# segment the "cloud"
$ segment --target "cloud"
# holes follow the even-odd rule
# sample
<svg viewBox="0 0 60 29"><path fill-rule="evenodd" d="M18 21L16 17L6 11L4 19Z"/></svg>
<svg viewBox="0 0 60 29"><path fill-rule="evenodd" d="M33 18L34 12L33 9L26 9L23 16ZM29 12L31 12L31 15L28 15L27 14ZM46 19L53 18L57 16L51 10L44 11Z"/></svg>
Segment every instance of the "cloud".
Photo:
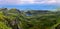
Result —
<svg viewBox="0 0 60 29"><path fill-rule="evenodd" d="M55 4L56 2L56 0L19 0L21 1L17 3L21 4Z"/></svg>
<svg viewBox="0 0 60 29"><path fill-rule="evenodd" d="M60 0L57 0L57 3L60 4Z"/></svg>
<svg viewBox="0 0 60 29"><path fill-rule="evenodd" d="M53 4L60 3L60 0L0 0L0 4L11 5L15 5L26 4Z"/></svg>

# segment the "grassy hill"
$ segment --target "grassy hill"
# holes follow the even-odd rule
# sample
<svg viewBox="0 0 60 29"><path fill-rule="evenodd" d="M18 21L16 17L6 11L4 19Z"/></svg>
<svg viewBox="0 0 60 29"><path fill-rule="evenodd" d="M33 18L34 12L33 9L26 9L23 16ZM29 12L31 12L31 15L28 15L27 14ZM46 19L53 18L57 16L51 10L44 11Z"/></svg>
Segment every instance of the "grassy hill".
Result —
<svg viewBox="0 0 60 29"><path fill-rule="evenodd" d="M42 10L32 10L28 11L24 12L26 11L21 11L17 9L13 8L8 10L7 8L4 8L0 9L0 29L54 29L52 28L56 29L54 28L57 27L60 23L60 11L52 12L54 11Z"/></svg>

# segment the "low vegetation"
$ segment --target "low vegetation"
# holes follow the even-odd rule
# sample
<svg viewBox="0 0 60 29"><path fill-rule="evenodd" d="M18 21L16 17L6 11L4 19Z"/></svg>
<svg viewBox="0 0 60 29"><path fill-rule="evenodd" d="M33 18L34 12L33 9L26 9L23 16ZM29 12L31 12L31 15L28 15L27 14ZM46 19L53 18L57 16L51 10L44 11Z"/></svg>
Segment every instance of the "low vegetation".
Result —
<svg viewBox="0 0 60 29"><path fill-rule="evenodd" d="M25 11L21 11L17 9L13 8L8 10L7 8L1 8L0 11L0 29L55 29L55 27L57 27L60 23L60 11L56 11L52 12L54 11L41 10L35 10Z"/></svg>

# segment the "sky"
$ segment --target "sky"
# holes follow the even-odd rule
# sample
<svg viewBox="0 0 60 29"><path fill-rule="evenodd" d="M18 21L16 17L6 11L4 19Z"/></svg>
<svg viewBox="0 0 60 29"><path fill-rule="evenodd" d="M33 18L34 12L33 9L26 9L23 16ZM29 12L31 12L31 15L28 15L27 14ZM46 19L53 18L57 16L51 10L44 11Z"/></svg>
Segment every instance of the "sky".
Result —
<svg viewBox="0 0 60 29"><path fill-rule="evenodd" d="M57 8L58 7L60 7L60 0L0 0L0 8L4 8L2 7L9 8L16 8L22 10L26 10L24 9L28 10L27 9L40 10L53 10Z"/></svg>

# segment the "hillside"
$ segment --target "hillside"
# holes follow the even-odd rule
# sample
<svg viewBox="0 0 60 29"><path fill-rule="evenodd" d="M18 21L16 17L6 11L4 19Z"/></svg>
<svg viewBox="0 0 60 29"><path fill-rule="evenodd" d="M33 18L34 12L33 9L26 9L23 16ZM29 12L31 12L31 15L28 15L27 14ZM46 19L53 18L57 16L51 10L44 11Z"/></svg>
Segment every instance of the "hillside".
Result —
<svg viewBox="0 0 60 29"><path fill-rule="evenodd" d="M37 10L25 11L27 12L23 11L19 11L21 10L15 8L9 9L5 8L1 8L0 11L0 29L52 29L56 27L60 24L60 11L52 12L54 11L42 10Z"/></svg>

